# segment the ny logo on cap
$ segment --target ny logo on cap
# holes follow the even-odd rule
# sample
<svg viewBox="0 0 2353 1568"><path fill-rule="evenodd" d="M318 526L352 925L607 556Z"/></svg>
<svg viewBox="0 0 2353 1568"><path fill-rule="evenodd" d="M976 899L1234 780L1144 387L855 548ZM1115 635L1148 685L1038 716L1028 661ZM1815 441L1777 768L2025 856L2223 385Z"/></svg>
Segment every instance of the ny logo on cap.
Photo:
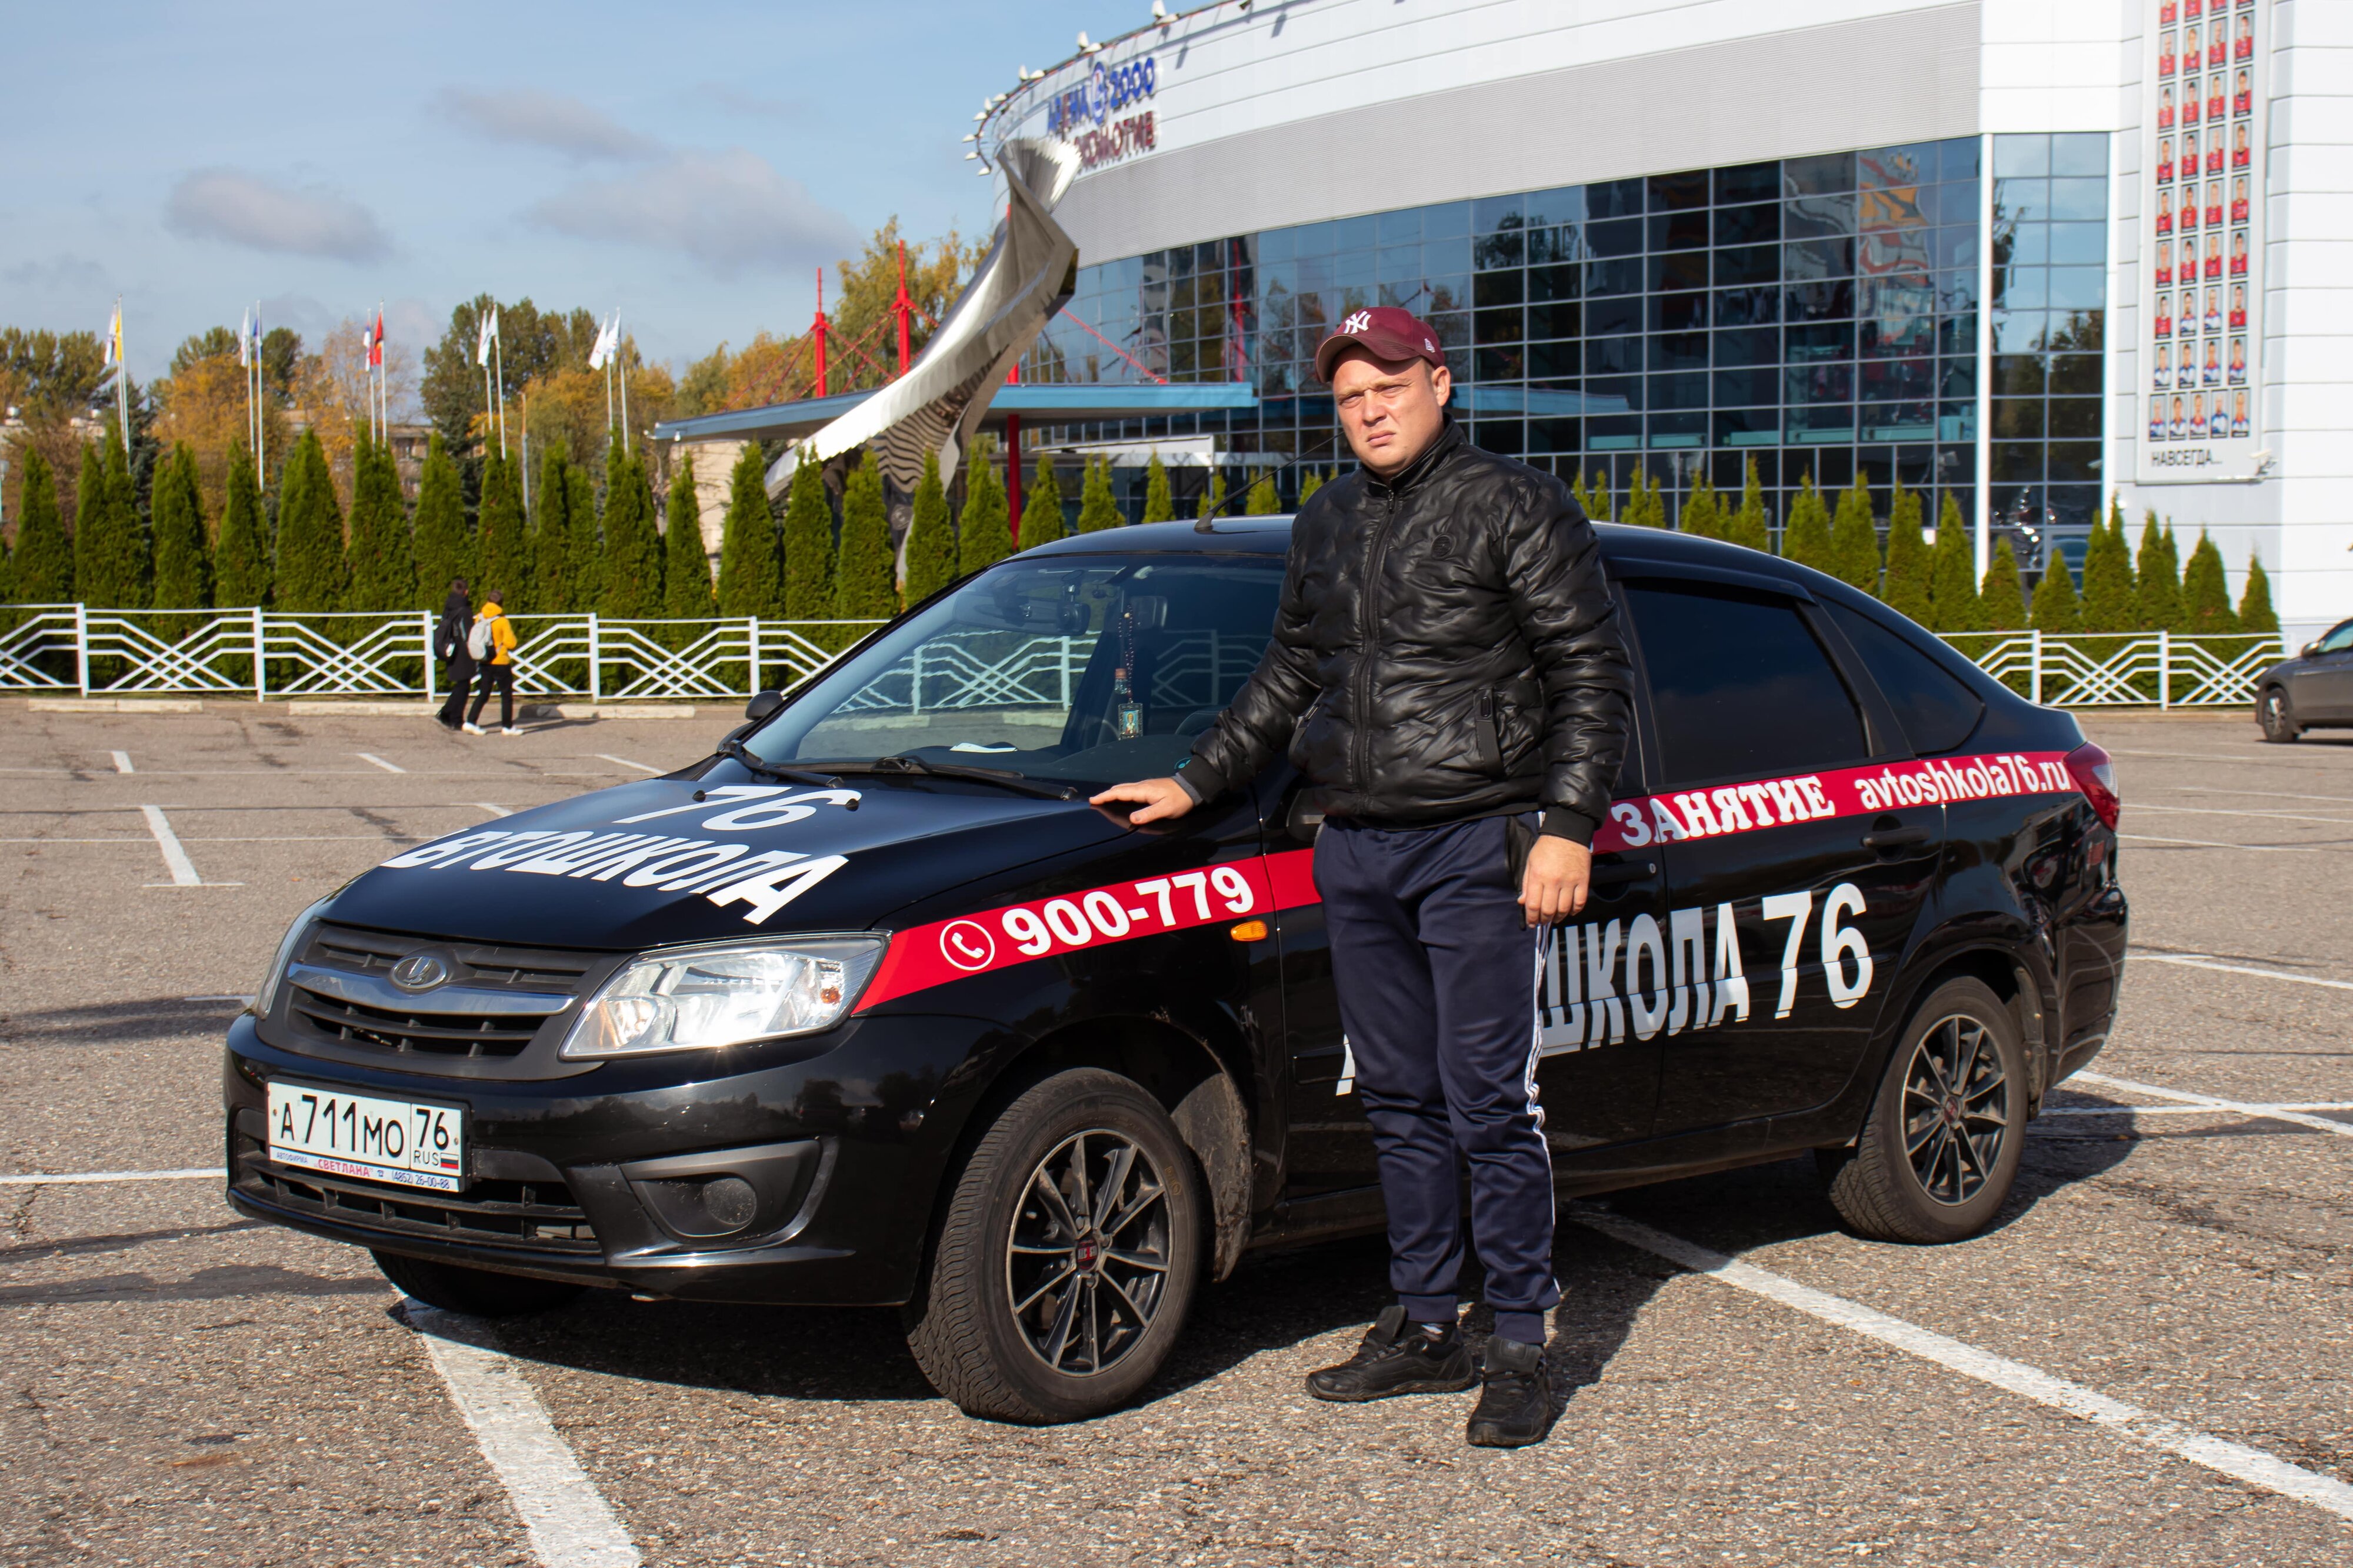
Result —
<svg viewBox="0 0 2353 1568"><path fill-rule="evenodd" d="M1340 328L1340 332L1352 334L1366 331L1370 325L1369 311L1358 310L1345 318Z"/></svg>

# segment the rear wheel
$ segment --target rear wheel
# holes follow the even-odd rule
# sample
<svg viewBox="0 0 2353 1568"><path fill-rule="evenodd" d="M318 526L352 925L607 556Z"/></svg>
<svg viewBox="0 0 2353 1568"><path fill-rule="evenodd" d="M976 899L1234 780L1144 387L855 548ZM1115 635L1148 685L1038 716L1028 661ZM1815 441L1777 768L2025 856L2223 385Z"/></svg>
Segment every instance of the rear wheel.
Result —
<svg viewBox="0 0 2353 1568"><path fill-rule="evenodd" d="M509 1317L545 1311L566 1305L582 1294L583 1287L563 1282L501 1273L380 1251L371 1254L384 1276L407 1295L435 1308L482 1317Z"/></svg>
<svg viewBox="0 0 2353 1568"><path fill-rule="evenodd" d="M1989 1224L2010 1191L2021 1157L2027 1099L2023 1051L2011 1011L1982 981L1960 977L1938 986L1923 1004L1903 1036L1855 1148L1825 1156L1830 1198L1852 1230L1872 1239L1915 1244L1947 1243L1972 1236Z"/></svg>
<svg viewBox="0 0 2353 1568"><path fill-rule="evenodd" d="M2274 686L2264 689L2258 700L2258 720L2265 740L2276 743L2294 742L2301 736L2301 727L2295 720L2286 694L2283 689Z"/></svg>
<svg viewBox="0 0 2353 1568"><path fill-rule="evenodd" d="M1013 1101L988 1128L965 1164L945 1210L920 1290L905 1310L910 1347L929 1381L969 1415L1018 1422L1053 1423L1096 1415L1127 1402L1156 1373L1181 1331L1199 1273L1204 1197L1194 1159L1159 1103L1133 1081L1105 1070L1077 1069L1050 1077Z"/></svg>

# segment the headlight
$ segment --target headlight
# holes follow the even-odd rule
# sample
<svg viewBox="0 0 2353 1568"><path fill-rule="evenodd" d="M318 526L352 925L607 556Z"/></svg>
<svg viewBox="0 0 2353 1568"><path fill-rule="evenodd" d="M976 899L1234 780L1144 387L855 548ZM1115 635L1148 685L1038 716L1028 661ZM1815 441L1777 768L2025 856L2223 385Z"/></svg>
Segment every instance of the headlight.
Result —
<svg viewBox="0 0 2353 1568"><path fill-rule="evenodd" d="M613 976L585 1006L560 1051L562 1058L576 1060L723 1047L750 1040L815 1033L831 1027L846 1016L887 945L881 937L788 939L670 950L641 955Z"/></svg>
<svg viewBox="0 0 2353 1568"><path fill-rule="evenodd" d="M336 895L331 894L310 906L296 918L281 940L249 1010L257 1016L267 1016L271 1008L278 987L287 967L301 946L311 928L332 902Z"/></svg>

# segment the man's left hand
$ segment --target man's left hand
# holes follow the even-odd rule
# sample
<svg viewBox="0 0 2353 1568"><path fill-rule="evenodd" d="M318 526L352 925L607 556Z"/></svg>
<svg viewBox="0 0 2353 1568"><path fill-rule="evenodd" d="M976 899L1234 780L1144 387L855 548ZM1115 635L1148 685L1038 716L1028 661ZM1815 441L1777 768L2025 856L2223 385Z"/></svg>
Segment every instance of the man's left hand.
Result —
<svg viewBox="0 0 2353 1568"><path fill-rule="evenodd" d="M1528 926L1559 923L1581 912L1587 901L1591 872L1591 854L1588 848L1555 834L1537 837L1527 857L1520 899Z"/></svg>

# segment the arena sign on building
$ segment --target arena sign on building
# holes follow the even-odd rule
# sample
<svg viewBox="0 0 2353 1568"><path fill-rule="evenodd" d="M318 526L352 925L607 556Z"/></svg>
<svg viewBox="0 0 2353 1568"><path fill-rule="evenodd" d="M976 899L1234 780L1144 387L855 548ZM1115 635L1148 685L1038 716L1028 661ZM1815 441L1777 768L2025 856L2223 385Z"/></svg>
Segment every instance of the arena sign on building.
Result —
<svg viewBox="0 0 2353 1568"><path fill-rule="evenodd" d="M2331 254L2353 237L2353 134L2327 111L2353 94L2353 7L2304 0L2148 0L2057 5L2012 0L1790 0L1776 5L1648 0L1567 7L1548 0L1226 0L1110 39L1019 85L980 127L985 160L1018 137L1068 142L1081 167L1053 215L1080 247L1076 292L1023 363L1024 382L1247 384L1254 407L1042 429L1033 440L1273 473L1287 501L1303 470L1342 461L1331 406L1308 365L1315 341L1350 309L1393 302L1423 313L1440 331L1475 440L1559 471L1604 475L1619 497L1641 468L1676 506L1696 474L1736 491L1753 470L1778 521L1802 485L1839 489L1863 473L1883 513L1892 481L1959 506L1982 551L2007 535L2030 566L2081 558L2084 533L2111 497L2216 538L2238 588L2251 556L2264 563L2290 639L2353 613L2353 373L2334 345L2353 332L2353 294L2333 286Z"/></svg>

